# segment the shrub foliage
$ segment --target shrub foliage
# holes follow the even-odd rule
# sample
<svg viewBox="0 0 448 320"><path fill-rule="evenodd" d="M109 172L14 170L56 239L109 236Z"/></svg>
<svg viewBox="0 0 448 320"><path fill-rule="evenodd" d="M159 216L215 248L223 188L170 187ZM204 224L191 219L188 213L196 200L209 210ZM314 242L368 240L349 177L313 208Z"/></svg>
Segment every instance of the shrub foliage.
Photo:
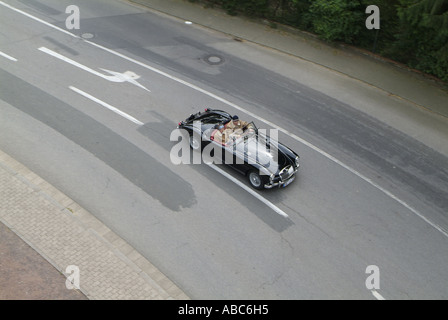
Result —
<svg viewBox="0 0 448 320"><path fill-rule="evenodd" d="M374 51L384 56L406 64L411 67L433 75L448 82L448 0L203 0L213 5L219 5L231 15L243 14L247 16L267 19L271 21L289 25L307 31L315 33L324 40L332 42L343 42ZM365 26L365 21L368 16L364 11L368 5L376 5L380 8L381 30L368 30Z"/></svg>

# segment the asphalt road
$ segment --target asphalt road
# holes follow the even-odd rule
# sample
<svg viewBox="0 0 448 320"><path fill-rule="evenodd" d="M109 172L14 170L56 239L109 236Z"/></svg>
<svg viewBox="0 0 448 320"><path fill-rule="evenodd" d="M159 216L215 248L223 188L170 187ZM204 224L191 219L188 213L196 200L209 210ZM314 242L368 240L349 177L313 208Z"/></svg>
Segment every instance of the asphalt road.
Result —
<svg viewBox="0 0 448 320"><path fill-rule="evenodd" d="M0 5L0 51L7 55L0 57L0 148L10 154L79 203L131 244L194 299L376 299L366 285L368 265L377 265L381 273L381 287L378 291L385 299L448 299L448 236L444 230L448 230L448 160L444 155L338 99L284 75L267 62L274 54L266 49L235 41L230 37L147 11L122 1L9 1L8 4L29 14ZM300 154L302 167L295 182L284 189L257 193L289 216L284 217L226 177L206 165L172 165L169 152L175 144L169 138L178 121L206 107L224 109L269 130L273 124L281 129L280 140ZM65 7L77 4L81 11L81 30L71 30L78 38L65 33ZM122 81L127 70L139 76L135 81ZM120 116L104 106L117 108L131 117ZM224 168L225 172L247 184L243 177ZM280 63L292 58L277 54ZM346 90L362 91L366 88L351 87Z"/></svg>

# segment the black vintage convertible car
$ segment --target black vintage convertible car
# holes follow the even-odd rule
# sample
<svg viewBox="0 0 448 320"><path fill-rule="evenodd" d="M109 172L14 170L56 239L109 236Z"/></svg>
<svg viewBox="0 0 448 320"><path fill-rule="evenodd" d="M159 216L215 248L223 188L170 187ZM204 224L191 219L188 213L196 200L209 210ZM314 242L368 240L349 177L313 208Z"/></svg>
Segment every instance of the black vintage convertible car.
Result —
<svg viewBox="0 0 448 320"><path fill-rule="evenodd" d="M289 148L270 137L256 127L254 123L240 120L237 116L233 116L224 111L207 108L205 111L192 114L185 120L178 123L178 128L186 130L189 136L189 143L191 148L196 151L212 150L212 154L218 150L221 162L230 166L247 177L252 187L256 189L279 187L285 187L292 182L299 167L299 156Z"/></svg>

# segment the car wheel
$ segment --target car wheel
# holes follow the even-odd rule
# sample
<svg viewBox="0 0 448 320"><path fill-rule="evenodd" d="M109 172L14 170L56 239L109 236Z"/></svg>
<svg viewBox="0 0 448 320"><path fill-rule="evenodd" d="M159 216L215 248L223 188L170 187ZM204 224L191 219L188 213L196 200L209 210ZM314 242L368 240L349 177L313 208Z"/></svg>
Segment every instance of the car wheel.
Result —
<svg viewBox="0 0 448 320"><path fill-rule="evenodd" d="M260 190L264 188L262 176L261 178L260 174L255 171L250 171L248 174L248 178L249 182L254 189Z"/></svg>
<svg viewBox="0 0 448 320"><path fill-rule="evenodd" d="M194 134L190 136L190 147L195 151L199 150L201 146L201 141Z"/></svg>

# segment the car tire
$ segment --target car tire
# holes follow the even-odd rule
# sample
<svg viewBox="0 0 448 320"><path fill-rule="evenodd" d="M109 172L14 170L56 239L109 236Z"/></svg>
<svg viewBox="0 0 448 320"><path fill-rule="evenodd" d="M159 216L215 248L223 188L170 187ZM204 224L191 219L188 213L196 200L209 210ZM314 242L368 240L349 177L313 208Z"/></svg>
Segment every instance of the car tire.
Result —
<svg viewBox="0 0 448 320"><path fill-rule="evenodd" d="M190 137L190 142L189 140L190 147L192 150L197 151L201 149L201 141L195 134L191 134Z"/></svg>
<svg viewBox="0 0 448 320"><path fill-rule="evenodd" d="M264 189L264 184L263 179L257 171L253 170L250 170L247 175L250 185L255 189L260 190Z"/></svg>

